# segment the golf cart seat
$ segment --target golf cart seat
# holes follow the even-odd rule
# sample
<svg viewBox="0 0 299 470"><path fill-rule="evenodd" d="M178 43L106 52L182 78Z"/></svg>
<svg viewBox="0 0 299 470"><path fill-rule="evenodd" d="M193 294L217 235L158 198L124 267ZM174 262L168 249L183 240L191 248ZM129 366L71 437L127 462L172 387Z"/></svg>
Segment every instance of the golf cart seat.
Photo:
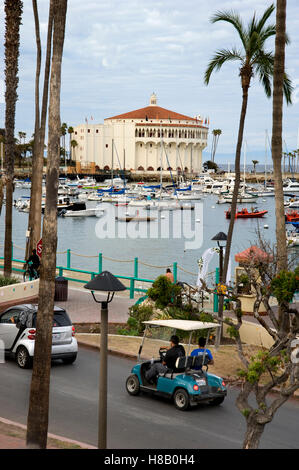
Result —
<svg viewBox="0 0 299 470"><path fill-rule="evenodd" d="M193 361L192 368L193 369L197 370L202 368L202 366L208 366L208 365L210 362L210 358L206 354L205 357L202 353L202 355L194 356L192 357Z"/></svg>
<svg viewBox="0 0 299 470"><path fill-rule="evenodd" d="M171 378L171 379L176 377L181 374L187 370L192 368L193 364L193 361L194 357L190 356L181 356L183 357L178 357L175 364L175 368L173 370L169 369L164 373L160 373L159 376Z"/></svg>

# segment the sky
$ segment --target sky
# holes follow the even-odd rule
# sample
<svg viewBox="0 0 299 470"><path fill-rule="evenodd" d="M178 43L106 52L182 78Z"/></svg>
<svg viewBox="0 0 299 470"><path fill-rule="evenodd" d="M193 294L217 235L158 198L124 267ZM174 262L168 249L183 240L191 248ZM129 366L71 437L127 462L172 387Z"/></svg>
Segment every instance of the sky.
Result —
<svg viewBox="0 0 299 470"><path fill-rule="evenodd" d="M236 144L241 103L241 91L238 64L233 62L224 65L220 71L212 75L209 86L204 85L204 73L209 61L217 49L240 46L239 38L231 25L224 23L211 24L210 17L218 10L237 10L246 24L256 10L259 17L272 2L267 0L214 0L210 2L202 0L94 0L69 0L63 61L61 105L61 121L73 126L85 122L85 118L94 123L102 123L104 118L147 106L151 93L156 92L159 106L193 117L199 115L210 118L209 143L202 159L209 160L211 149L211 131L219 127L222 131L218 146L216 159L219 163L233 162ZM18 100L16 114L16 133L23 130L30 138L34 128L34 87L36 52L32 4L31 0L24 0L24 10L21 29ZM287 0L287 30L291 40L286 52L286 67L296 89L293 97L294 105L284 108L284 151L290 151L298 147L299 107L299 9L298 0ZM265 159L265 135L267 130L271 141L272 115L272 101L266 98L259 81L255 78L249 91L249 100L245 131L245 139L247 144L246 161L257 158L262 164ZM0 43L0 94L4 87L4 8L1 0ZM38 0L42 41L45 56L48 8L49 0ZM0 104L0 127L4 127L4 105L2 97ZM268 42L268 50L274 50L274 42L271 38ZM271 23L276 21L273 13Z"/></svg>

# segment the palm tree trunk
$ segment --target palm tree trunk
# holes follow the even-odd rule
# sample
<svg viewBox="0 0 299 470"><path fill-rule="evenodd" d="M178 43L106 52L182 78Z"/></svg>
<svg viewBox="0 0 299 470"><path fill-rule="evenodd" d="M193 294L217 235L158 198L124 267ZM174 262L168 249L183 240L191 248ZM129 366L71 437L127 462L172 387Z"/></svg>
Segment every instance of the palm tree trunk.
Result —
<svg viewBox="0 0 299 470"><path fill-rule="evenodd" d="M275 57L274 62L273 91L273 109L272 142L272 154L274 173L275 196L276 232L276 240L277 246L276 250L277 256L277 271L286 270L288 265L285 222L283 184L281 168L282 150L282 132L283 110L283 85L285 70L285 49L286 27L286 0L277 0L276 19ZM279 318L279 327L281 332L286 331L289 327L289 322L288 317L285 313L284 305L280 305L278 314Z"/></svg>
<svg viewBox="0 0 299 470"><path fill-rule="evenodd" d="M52 331L56 266L57 230L57 201L60 154L59 150L60 126L60 101L61 79L61 66L63 50L67 4L67 0L50 0L53 5L54 24L53 39L53 48L50 87L48 136L48 150L45 218L43 222L43 251L41 267L38 310L34 360L30 394L29 408L27 426L27 446L31 448L46 448L47 440L49 404L49 395L51 360Z"/></svg>
<svg viewBox="0 0 299 470"><path fill-rule="evenodd" d="M47 112L48 99L49 81L51 57L53 22L53 5L50 1L48 22L47 45L44 78L44 82L42 104L40 124L40 128L38 130L38 146L34 156L33 164L31 193L30 204L30 210L28 222L28 229L31 232L30 241L28 248L28 252L35 248L40 238L41 232L41 212L42 190L43 165L44 159L44 148L45 132ZM37 44L38 46L39 29L37 13L35 16L36 32ZM37 87L36 89L36 100L39 100L39 93L37 97ZM36 2L33 0L33 7Z"/></svg>
<svg viewBox="0 0 299 470"><path fill-rule="evenodd" d="M6 85L5 98L5 137L6 141L5 150L5 173L6 195L5 230L4 259L4 275L10 278L12 267L12 217L13 195L14 162L15 146L14 131L15 133L15 114L17 97L18 77L18 64L20 35L19 31L21 22L23 3L21 0L5 0L6 29L5 32L5 81Z"/></svg>

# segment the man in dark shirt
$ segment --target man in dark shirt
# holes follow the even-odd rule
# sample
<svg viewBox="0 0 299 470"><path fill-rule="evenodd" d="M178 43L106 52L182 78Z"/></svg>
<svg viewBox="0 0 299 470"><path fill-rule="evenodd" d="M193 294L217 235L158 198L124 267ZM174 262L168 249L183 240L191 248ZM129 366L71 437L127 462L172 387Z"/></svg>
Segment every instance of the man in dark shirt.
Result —
<svg viewBox="0 0 299 470"><path fill-rule="evenodd" d="M170 339L170 347L167 351L163 360L161 363L159 362L152 365L150 369L146 372L145 376L148 381L152 381L159 373L165 373L169 369L174 371L177 358L185 356L185 350L183 346L179 344L179 340L178 336L174 335Z"/></svg>
<svg viewBox="0 0 299 470"><path fill-rule="evenodd" d="M27 262L27 263L31 263L33 264L29 265L29 269L31 272L32 277L34 277L34 271L38 271L40 264L40 260L38 255L37 254L35 249L32 250L32 254L29 258Z"/></svg>

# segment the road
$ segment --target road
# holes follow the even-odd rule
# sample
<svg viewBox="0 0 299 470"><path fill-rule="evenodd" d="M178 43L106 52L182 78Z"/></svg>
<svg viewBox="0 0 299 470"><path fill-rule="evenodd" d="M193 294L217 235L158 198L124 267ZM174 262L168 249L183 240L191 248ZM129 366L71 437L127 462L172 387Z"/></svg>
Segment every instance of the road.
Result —
<svg viewBox="0 0 299 470"><path fill-rule="evenodd" d="M233 404L238 393L234 389L229 390L228 397L221 406L213 408L203 405L186 412L177 411L173 404L169 401L143 395L132 397L128 395L125 389L125 381L133 364L131 360L109 355L108 438L108 448L113 449L136 449L140 448L155 449L210 449L241 448L245 427L244 419ZM97 443L97 408L98 394L99 352L81 347L77 360L71 367L56 362L52 365L50 404L49 432L94 445ZM31 370L20 370L13 361L9 361L0 365L0 416L18 422L26 424L31 374ZM261 448L282 448L291 449L299 447L298 423L299 409L299 401L291 400L280 409L272 423L267 426L262 438Z"/></svg>

